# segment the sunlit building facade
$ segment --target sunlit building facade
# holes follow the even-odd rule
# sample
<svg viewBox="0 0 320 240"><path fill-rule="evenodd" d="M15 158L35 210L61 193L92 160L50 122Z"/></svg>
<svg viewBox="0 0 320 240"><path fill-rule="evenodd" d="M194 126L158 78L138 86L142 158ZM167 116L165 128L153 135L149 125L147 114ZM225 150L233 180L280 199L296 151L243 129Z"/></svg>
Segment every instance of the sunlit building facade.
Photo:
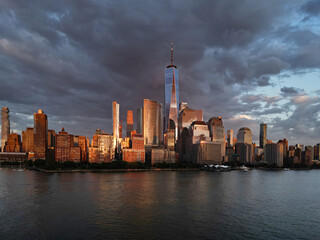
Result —
<svg viewBox="0 0 320 240"><path fill-rule="evenodd" d="M126 131L127 129L126 133L127 131L126 137L131 137L131 133L133 130L133 112L130 110L128 110L127 113L127 126Z"/></svg>
<svg viewBox="0 0 320 240"><path fill-rule="evenodd" d="M112 102L113 124L113 136L114 140L113 145L114 143L114 148L118 147L119 141L119 129L120 125L119 116L119 112L120 108L118 103L115 101Z"/></svg>
<svg viewBox="0 0 320 240"><path fill-rule="evenodd" d="M40 109L39 108L38 113L34 113L34 148L35 158L38 159L46 159L47 150L48 146L48 128L47 115L43 113L44 112Z"/></svg>
<svg viewBox="0 0 320 240"><path fill-rule="evenodd" d="M3 107L1 111L1 143L2 153L4 150L5 144L9 137L10 131L10 121L9 112L10 112L8 107Z"/></svg>

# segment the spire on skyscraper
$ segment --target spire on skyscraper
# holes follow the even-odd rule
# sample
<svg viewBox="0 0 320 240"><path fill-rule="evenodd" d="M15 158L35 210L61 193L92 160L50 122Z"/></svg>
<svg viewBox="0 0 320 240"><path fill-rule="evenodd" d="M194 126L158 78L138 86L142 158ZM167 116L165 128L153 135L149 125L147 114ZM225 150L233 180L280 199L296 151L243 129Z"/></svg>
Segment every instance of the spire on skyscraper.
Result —
<svg viewBox="0 0 320 240"><path fill-rule="evenodd" d="M173 64L173 41L171 41L171 63L168 67L167 65L167 68L172 68L170 67L178 68L174 65Z"/></svg>

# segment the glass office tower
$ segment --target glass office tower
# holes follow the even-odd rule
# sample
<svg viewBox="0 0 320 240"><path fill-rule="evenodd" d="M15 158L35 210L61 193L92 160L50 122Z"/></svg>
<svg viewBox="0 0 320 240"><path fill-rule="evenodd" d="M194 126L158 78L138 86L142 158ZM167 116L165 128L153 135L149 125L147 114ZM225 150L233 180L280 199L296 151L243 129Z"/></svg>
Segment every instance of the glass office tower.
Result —
<svg viewBox="0 0 320 240"><path fill-rule="evenodd" d="M165 68L165 85L164 108L164 132L167 132L168 129L174 130L176 138L177 138L178 134L177 135L178 125L178 115L179 93L179 72L177 68L173 63L173 43L171 43L171 64Z"/></svg>

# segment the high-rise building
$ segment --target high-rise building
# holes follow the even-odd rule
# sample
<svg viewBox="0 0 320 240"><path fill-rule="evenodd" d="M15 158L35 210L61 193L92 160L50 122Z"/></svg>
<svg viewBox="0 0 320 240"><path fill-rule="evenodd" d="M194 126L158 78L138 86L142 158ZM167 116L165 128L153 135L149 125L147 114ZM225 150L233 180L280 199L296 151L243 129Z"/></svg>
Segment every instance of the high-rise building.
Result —
<svg viewBox="0 0 320 240"><path fill-rule="evenodd" d="M143 108L141 107L137 109L137 134L143 134L142 129L143 129L142 124L143 112Z"/></svg>
<svg viewBox="0 0 320 240"><path fill-rule="evenodd" d="M183 130L185 128L189 129L189 128L194 121L203 121L203 114L202 110L194 110L188 107L187 103L181 103L180 105L180 109L178 121L178 126L179 132L178 130L178 135L179 137Z"/></svg>
<svg viewBox="0 0 320 240"><path fill-rule="evenodd" d="M54 130L50 129L48 131L48 148L51 149L55 148L55 142L56 132Z"/></svg>
<svg viewBox="0 0 320 240"><path fill-rule="evenodd" d="M156 101L153 101L148 99L144 99L143 110L143 125L142 123L143 128L144 144L147 145L158 145L162 144L162 139L163 133L162 126L162 104Z"/></svg>
<svg viewBox="0 0 320 240"><path fill-rule="evenodd" d="M228 147L233 147L234 142L233 135L233 131L234 130L230 129L228 130L227 131L227 143Z"/></svg>
<svg viewBox="0 0 320 240"><path fill-rule="evenodd" d="M119 104L115 101L113 101L112 104L113 127L113 135L114 141L113 143L115 148L118 148L119 144L119 128L120 124L119 119Z"/></svg>
<svg viewBox="0 0 320 240"><path fill-rule="evenodd" d="M225 145L225 134L224 129L223 122L221 117L213 117L209 119L208 124L210 132L211 141L217 144L220 144L221 148L221 150L220 154L222 157L222 159L225 155L226 146ZM223 159L220 160L223 161Z"/></svg>
<svg viewBox="0 0 320 240"><path fill-rule="evenodd" d="M114 139L112 135L105 133L103 133L98 136L98 140L99 158L99 162L108 162L112 161L115 157L114 153L115 154L113 146L114 145L113 143Z"/></svg>
<svg viewBox="0 0 320 240"><path fill-rule="evenodd" d="M33 128L28 127L27 129L26 127L26 131L22 131L22 148L23 152L29 153L27 152L33 152L34 144L33 145L34 137L34 132Z"/></svg>
<svg viewBox="0 0 320 240"><path fill-rule="evenodd" d="M171 64L165 68L165 80L164 113L164 129L165 133L168 129L174 129L175 131L176 139L178 135L178 115L179 93L179 72L177 68L173 63L173 44L171 41Z"/></svg>
<svg viewBox="0 0 320 240"><path fill-rule="evenodd" d="M34 148L35 158L38 159L46 159L47 150L48 146L48 128L47 115L43 113L44 112L40 109L39 108L38 113L34 113Z"/></svg>
<svg viewBox="0 0 320 240"><path fill-rule="evenodd" d="M250 129L246 127L242 127L244 128L240 128L237 135L237 143L241 143L252 144L252 134Z"/></svg>
<svg viewBox="0 0 320 240"><path fill-rule="evenodd" d="M81 151L79 146L74 146L74 136L69 134L62 127L62 129L56 137L55 157L55 161L60 162L71 161L76 162L80 162L81 156Z"/></svg>
<svg viewBox="0 0 320 240"><path fill-rule="evenodd" d="M261 123L260 126L260 137L259 146L260 148L264 148L264 147L267 142L267 124L263 123Z"/></svg>
<svg viewBox="0 0 320 240"><path fill-rule="evenodd" d="M128 110L127 113L127 132L126 137L131 137L131 133L133 130L133 112L130 110Z"/></svg>
<svg viewBox="0 0 320 240"><path fill-rule="evenodd" d="M122 139L122 120L120 120L119 127L119 138Z"/></svg>
<svg viewBox="0 0 320 240"><path fill-rule="evenodd" d="M10 112L8 107L3 107L1 111L1 147L3 152L4 150L5 144L9 137L10 131L10 121L9 112Z"/></svg>
<svg viewBox="0 0 320 240"><path fill-rule="evenodd" d="M267 162L269 166L273 166L282 167L283 165L283 144L281 143L269 143L265 145L265 149L264 158L266 162Z"/></svg>

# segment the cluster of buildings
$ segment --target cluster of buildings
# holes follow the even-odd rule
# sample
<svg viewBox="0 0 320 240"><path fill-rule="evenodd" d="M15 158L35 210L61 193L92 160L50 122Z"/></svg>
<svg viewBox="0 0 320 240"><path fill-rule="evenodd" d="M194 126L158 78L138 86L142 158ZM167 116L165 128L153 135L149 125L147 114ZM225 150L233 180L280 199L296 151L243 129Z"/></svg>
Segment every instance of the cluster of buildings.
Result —
<svg viewBox="0 0 320 240"><path fill-rule="evenodd" d="M3 107L1 111L1 146L0 161L16 161L42 159L50 159L59 162L71 161L79 163L89 162L94 163L100 163L113 161L119 159L130 162L145 162L151 164L165 162L169 163L186 162L201 164L221 164L225 163L244 164L264 164L277 167L299 165L312 166L320 156L320 145L304 147L303 145L289 146L286 138L276 143L267 140L267 127L265 123L260 124L260 137L259 146L253 143L251 130L246 127L239 128L236 138L232 129L225 131L221 117L213 117L205 122L203 118L203 111L193 109L185 102L179 102L179 71L173 63L173 45L171 45L171 64L165 68L165 91L163 104L149 99L144 99L141 107L136 110L136 129L134 129L134 115L132 110L127 111L125 136L120 118L120 105L116 101L112 102L113 133L109 134L97 129L91 140L87 137L69 134L63 127L58 133L48 127L48 119L46 114L41 110L34 114L34 126L22 131L22 137L16 133L10 132L10 125L9 108Z"/></svg>

